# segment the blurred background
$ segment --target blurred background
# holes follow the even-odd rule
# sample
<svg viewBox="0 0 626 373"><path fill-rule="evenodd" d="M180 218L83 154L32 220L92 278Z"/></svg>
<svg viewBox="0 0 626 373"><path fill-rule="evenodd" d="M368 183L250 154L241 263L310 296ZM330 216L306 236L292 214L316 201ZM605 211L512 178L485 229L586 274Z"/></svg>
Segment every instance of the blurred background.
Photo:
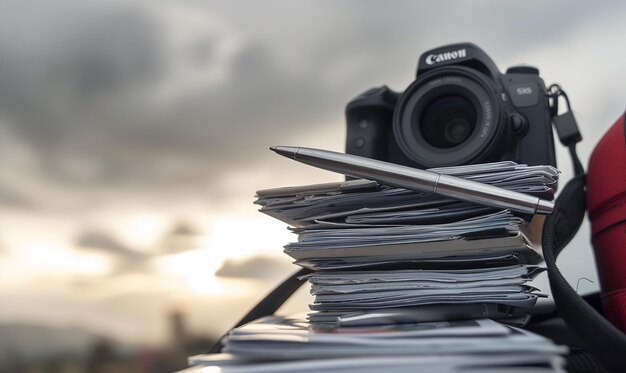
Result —
<svg viewBox="0 0 626 373"><path fill-rule="evenodd" d="M512 64L526 63L538 66L546 83L559 82L568 93L585 139L578 151L585 163L598 139L623 112L626 104L626 50L623 46L625 2L541 1L509 2L490 1L304 2L280 1L23 1L0 2L0 372L165 372L184 367L187 355L203 352L269 290L295 269L281 247L293 238L283 224L258 213L252 203L257 189L340 180L339 176L284 159L267 150L270 145L301 145L343 151L345 138L344 105L364 89L384 84L401 91L414 79L417 58L425 50L448 43L470 41L482 47L503 71ZM583 293L598 289L587 224L559 259L567 279ZM286 305L284 312L304 311L309 300L306 288ZM557 143L559 164L565 181L571 177L569 157ZM547 278L541 277L536 285L548 293Z"/></svg>

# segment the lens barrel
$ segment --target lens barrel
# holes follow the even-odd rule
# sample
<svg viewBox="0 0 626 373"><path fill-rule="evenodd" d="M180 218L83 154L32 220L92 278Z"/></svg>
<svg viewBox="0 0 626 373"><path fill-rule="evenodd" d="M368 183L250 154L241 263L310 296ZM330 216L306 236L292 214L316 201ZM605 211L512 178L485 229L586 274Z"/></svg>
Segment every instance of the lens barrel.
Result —
<svg viewBox="0 0 626 373"><path fill-rule="evenodd" d="M394 112L393 127L395 139L403 153L412 161L424 168L448 166L483 162L498 160L504 146L502 139L508 127L503 125L503 115L505 111L502 102L497 95L495 83L478 72L462 66L454 66L433 70L417 78L403 93Z"/></svg>

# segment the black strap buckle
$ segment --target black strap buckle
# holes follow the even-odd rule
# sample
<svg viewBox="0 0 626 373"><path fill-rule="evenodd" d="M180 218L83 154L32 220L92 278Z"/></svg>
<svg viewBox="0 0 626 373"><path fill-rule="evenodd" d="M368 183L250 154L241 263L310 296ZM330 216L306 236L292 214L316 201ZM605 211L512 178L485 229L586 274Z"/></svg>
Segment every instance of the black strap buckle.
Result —
<svg viewBox="0 0 626 373"><path fill-rule="evenodd" d="M569 99L567 95L558 84L552 84L548 90L548 96L550 100L550 110L552 118L552 122L558 134L560 142L565 146L570 147L583 140L575 118L572 112ZM559 98L563 98L566 104L566 111L561 114L558 114L559 108Z"/></svg>

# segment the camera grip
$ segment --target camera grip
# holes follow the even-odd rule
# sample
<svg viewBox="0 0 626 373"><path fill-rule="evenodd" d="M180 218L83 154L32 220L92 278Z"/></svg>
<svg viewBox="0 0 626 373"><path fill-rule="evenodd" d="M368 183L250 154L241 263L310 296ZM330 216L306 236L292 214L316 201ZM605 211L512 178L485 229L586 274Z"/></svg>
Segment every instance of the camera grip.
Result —
<svg viewBox="0 0 626 373"><path fill-rule="evenodd" d="M388 160L388 147L390 136L392 136L391 125L394 109L398 95L385 86L370 89L357 97L347 104L346 109L347 130L346 143L346 153L375 159L384 160Z"/></svg>

